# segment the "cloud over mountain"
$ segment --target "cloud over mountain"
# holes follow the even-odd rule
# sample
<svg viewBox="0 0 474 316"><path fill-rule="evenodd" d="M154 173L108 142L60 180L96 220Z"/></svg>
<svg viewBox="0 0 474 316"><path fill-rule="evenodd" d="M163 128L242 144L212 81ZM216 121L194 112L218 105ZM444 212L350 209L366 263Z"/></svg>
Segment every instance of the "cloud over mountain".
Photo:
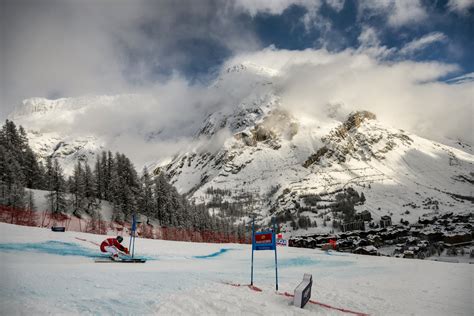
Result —
<svg viewBox="0 0 474 316"><path fill-rule="evenodd" d="M430 138L457 137L473 141L472 122L473 80L444 81L449 76L458 77L471 72L472 58L466 57L471 44L451 29L440 29L453 21L466 24L472 5L470 1L451 1L437 8L420 1L316 1L296 0L223 2L214 0L190 1L178 6L175 1L127 1L101 2L4 0L0 11L1 37L0 117L5 118L22 99L36 96L49 98L133 94L147 97L132 100L122 99L107 106L91 104L63 122L51 120L34 122L38 128L45 131L55 128L71 134L85 132L108 136L116 149L128 147L143 161L153 156L166 156L194 141L194 132L210 112L225 111L245 101L245 97L262 74L249 72L226 89L216 89L212 84L230 66L248 62L274 71L271 80L284 107L316 116L326 115L328 106L336 106L344 115L354 110L365 109L375 112L380 120ZM138 150L144 141L150 146L146 153ZM451 62L452 55L463 63ZM433 23L425 23L430 16Z"/></svg>

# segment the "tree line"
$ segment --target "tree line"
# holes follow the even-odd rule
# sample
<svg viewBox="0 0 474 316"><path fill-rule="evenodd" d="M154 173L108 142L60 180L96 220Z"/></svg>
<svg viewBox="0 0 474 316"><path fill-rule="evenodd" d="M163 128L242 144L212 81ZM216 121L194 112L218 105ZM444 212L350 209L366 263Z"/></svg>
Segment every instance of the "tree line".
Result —
<svg viewBox="0 0 474 316"><path fill-rule="evenodd" d="M71 175L67 177L57 159L47 157L44 164L38 160L28 143L27 134L22 126L17 127L12 121L6 120L0 131L0 204L17 208L35 208L33 194L24 188L44 190L48 191L47 198L49 211L56 214L70 213L79 218L85 215L92 217L101 216L99 211L102 201L108 201L112 206L112 220L116 222L129 221L132 214L137 213L144 215L150 220L158 220L161 226L177 227L245 234L243 225L235 227L229 220L215 216L211 216L206 206L192 204L171 185L162 172L153 178L145 167L139 175L130 159L123 154L104 151L97 155L94 163L78 160Z"/></svg>

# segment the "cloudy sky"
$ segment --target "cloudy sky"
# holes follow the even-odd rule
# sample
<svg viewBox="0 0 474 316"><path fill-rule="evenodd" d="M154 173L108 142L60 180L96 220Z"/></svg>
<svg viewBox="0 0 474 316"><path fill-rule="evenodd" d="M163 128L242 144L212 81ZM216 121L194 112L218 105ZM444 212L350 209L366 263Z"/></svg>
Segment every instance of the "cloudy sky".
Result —
<svg viewBox="0 0 474 316"><path fill-rule="evenodd" d="M25 98L40 96L53 99L72 96L133 93L158 93L171 104L158 111L174 111L174 105L182 114L190 102L181 96L198 99L202 103L210 100L202 92L216 77L221 67L244 60L282 69L288 74L280 83L289 101L297 101L304 109L309 100L319 99L321 103L337 101L371 109L392 124L394 115L408 116L398 124L429 136L443 118L446 122L445 136L459 136L472 140L472 122L474 62L474 0L240 0L230 1L196 0L162 1L84 0L0 0L0 76L1 83L0 116L2 120ZM357 71L357 76L347 76L348 70ZM189 111L197 111L201 108L194 104Z"/></svg>

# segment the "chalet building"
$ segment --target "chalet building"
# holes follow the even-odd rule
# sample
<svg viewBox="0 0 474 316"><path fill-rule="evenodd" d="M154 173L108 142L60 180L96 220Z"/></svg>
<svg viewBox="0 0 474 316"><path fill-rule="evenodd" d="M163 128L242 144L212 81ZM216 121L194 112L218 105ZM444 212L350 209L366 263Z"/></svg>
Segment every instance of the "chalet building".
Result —
<svg viewBox="0 0 474 316"><path fill-rule="evenodd" d="M444 236L443 233L439 232L432 231L428 231L426 232L422 232L418 235L422 238L429 241L430 242L437 242L442 241Z"/></svg>
<svg viewBox="0 0 474 316"><path fill-rule="evenodd" d="M360 213L356 213L355 216L356 221L371 221L372 219L372 217L369 211L365 210L364 211Z"/></svg>
<svg viewBox="0 0 474 316"><path fill-rule="evenodd" d="M383 245L383 241L381 237L378 235L370 235L367 237L370 244L377 246L381 246Z"/></svg>
<svg viewBox="0 0 474 316"><path fill-rule="evenodd" d="M423 218L419 218L418 221L419 224L426 225L434 224L437 220L437 217L428 218L424 217Z"/></svg>
<svg viewBox="0 0 474 316"><path fill-rule="evenodd" d="M388 227L392 225L391 217L387 215L385 215L381 217L380 222L380 226L381 228Z"/></svg>
<svg viewBox="0 0 474 316"><path fill-rule="evenodd" d="M472 238L471 234L467 233L458 233L454 234L445 234L443 237L443 242L450 244L464 243L472 240Z"/></svg>
<svg viewBox="0 0 474 316"><path fill-rule="evenodd" d="M378 251L376 247L372 246L367 246L363 247L359 247L354 250L353 253L358 254L366 255L370 255L377 256L378 255Z"/></svg>
<svg viewBox="0 0 474 316"><path fill-rule="evenodd" d="M341 227L341 228L343 232L357 230L365 231L365 225L364 221L353 221L355 222L343 223Z"/></svg>

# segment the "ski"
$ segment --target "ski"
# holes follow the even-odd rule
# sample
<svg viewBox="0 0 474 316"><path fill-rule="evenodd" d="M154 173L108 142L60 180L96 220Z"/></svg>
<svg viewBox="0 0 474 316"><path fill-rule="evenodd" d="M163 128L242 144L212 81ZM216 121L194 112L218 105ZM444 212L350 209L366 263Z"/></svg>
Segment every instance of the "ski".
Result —
<svg viewBox="0 0 474 316"><path fill-rule="evenodd" d="M115 260L113 260L109 258L106 258L102 259L97 259L93 262L98 263L145 263L146 261L146 259L136 258L126 258Z"/></svg>

